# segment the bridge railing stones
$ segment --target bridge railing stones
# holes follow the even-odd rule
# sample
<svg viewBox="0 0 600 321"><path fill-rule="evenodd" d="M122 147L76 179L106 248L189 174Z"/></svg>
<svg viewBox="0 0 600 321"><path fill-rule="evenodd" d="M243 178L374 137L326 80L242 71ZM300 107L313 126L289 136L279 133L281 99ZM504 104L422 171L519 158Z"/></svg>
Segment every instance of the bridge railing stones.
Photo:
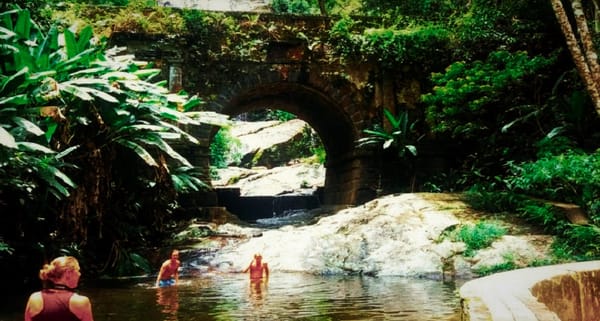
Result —
<svg viewBox="0 0 600 321"><path fill-rule="evenodd" d="M223 36L216 33L208 35L183 34L177 35L164 35L113 33L110 40L111 45L123 46L138 59L153 62L156 67L161 68L163 79L168 79L173 90L181 88L205 101L200 108L233 116L257 109L267 108L284 110L295 114L316 130L325 146L327 153L325 186L323 192L323 204L358 204L376 197L381 184L381 176L393 181L393 176L381 172L382 154L371 150L361 150L356 147L356 140L363 135L363 130L374 124L383 122L382 108L394 111L399 107L398 96L403 102L418 100L419 90L405 90L395 86L397 74L390 72L382 72L375 63L362 61L344 61L327 44L329 28L332 21L330 17L243 13L221 13L237 21L240 29L251 28L253 23L260 23L269 27L258 33L260 46L246 55L233 55L226 45L216 46ZM197 134L208 142L200 146L180 146L194 164L205 168L205 173L209 172L209 143L215 128ZM364 18L363 28L381 25L377 18ZM409 75L404 75L402 82L411 83Z"/></svg>

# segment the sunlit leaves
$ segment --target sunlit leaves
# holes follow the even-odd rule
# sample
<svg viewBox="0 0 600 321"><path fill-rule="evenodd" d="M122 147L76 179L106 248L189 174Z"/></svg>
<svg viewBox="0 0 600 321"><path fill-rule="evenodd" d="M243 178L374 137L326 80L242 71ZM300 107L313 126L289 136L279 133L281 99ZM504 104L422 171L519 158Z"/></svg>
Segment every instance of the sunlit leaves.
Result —
<svg viewBox="0 0 600 321"><path fill-rule="evenodd" d="M20 117L13 117L13 121L18 125L34 135L39 136L43 135L44 133L37 125L30 121L24 118Z"/></svg>
<svg viewBox="0 0 600 321"><path fill-rule="evenodd" d="M0 145L10 148L17 148L17 146L16 142L14 138L7 130L0 126Z"/></svg>
<svg viewBox="0 0 600 321"><path fill-rule="evenodd" d="M411 131L414 124L409 124L408 113L405 111L398 114L397 116L388 110L384 108L384 114L387 120L390 124L391 129L385 129L380 125L375 126L373 129L365 129L363 132L368 136L361 138L357 141L358 147L366 145L381 144L382 149L395 148L399 158L404 158L407 151L413 156L417 156L417 149L411 142L419 140L412 137Z"/></svg>
<svg viewBox="0 0 600 321"><path fill-rule="evenodd" d="M150 166L158 167L158 163L154 160L153 156L142 146L135 142L128 139L123 138L121 139L117 139L116 142L130 149L136 153L143 161Z"/></svg>
<svg viewBox="0 0 600 321"><path fill-rule="evenodd" d="M29 168L48 184L51 192L58 197L69 195L69 189L77 185L58 168L69 165L63 162L63 157L70 153L70 159L85 159L87 151L76 147L97 145L109 148L115 144L130 150L148 165L154 167L158 166L157 158L161 153L173 159L179 164L190 167L189 162L171 147L170 142L183 139L190 143L198 143L197 139L178 126L182 125L202 125L201 112L185 114L202 103L197 97L190 99L184 94L170 94L165 81L149 82L161 73L159 69L146 68L146 63L135 61L133 56L120 54L123 48L113 48L103 51L103 47L94 45L92 28L88 26L76 33L70 29L60 31L52 26L45 35L31 19L26 9L0 13L0 53L3 57L3 74L0 78L0 147L9 150L7 166L11 166L11 160L18 160L21 165L13 167L15 175L19 175L17 168ZM88 132L87 127L103 131L92 137L74 137L52 145L55 133L66 124L72 133ZM58 155L54 149L60 145L63 152ZM212 114L208 119L219 119Z"/></svg>
<svg viewBox="0 0 600 321"><path fill-rule="evenodd" d="M433 24L415 27L400 28L396 27L380 28L368 28L359 34L351 31L353 22L348 19L342 19L335 24L330 33L331 40L335 45L334 49L341 56L355 60L366 60L375 62L384 67L390 67L402 65L418 64L421 68L428 69L442 65L450 55L450 32L443 27Z"/></svg>
<svg viewBox="0 0 600 321"><path fill-rule="evenodd" d="M175 169L171 172L171 177L176 189L184 192L205 190L211 187L197 177L201 176L200 175L197 169L193 167L186 166L182 166Z"/></svg>
<svg viewBox="0 0 600 321"><path fill-rule="evenodd" d="M525 87L525 78L535 76L537 71L550 65L555 59L538 56L530 58L526 52L511 53L506 51L497 51L490 54L485 61L477 61L470 63L456 62L447 67L444 73L433 73L431 78L435 85L432 92L422 96L423 102L428 106L427 113L427 120L435 133L446 133L456 137L470 138L479 136L488 129L485 115L502 113L494 108L502 108L509 109L511 105L501 105L505 101L510 104L510 98L506 96L509 87L514 88ZM516 89L511 92L517 94Z"/></svg>

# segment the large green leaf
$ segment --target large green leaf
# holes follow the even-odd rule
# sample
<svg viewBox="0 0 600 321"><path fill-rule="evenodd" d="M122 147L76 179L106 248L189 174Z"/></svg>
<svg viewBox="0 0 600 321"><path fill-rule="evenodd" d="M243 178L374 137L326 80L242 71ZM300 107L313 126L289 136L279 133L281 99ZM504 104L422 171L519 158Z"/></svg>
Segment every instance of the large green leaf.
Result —
<svg viewBox="0 0 600 321"><path fill-rule="evenodd" d="M80 52L75 35L71 30L67 29L63 32L65 44L65 47L68 59L71 59L77 56Z"/></svg>
<svg viewBox="0 0 600 321"><path fill-rule="evenodd" d="M81 87L83 90L92 95L97 97L110 103L119 103L119 100L115 97L105 92L92 88L85 87Z"/></svg>
<svg viewBox="0 0 600 321"><path fill-rule="evenodd" d="M195 137L178 127L165 121L160 121L159 123L163 126L167 127L173 130L174 132L179 134L184 137L190 142L195 144L199 144L199 142Z"/></svg>
<svg viewBox="0 0 600 321"><path fill-rule="evenodd" d="M44 135L44 131L41 130L37 125L30 121L24 118L20 117L13 117L12 120L21 127L25 129L27 131L37 136L39 136Z"/></svg>
<svg viewBox="0 0 600 321"><path fill-rule="evenodd" d="M150 153L143 148L143 147L136 143L132 141L125 139L118 139L115 141L123 146L128 148L135 152L140 158L146 162L149 166L158 167L158 165Z"/></svg>
<svg viewBox="0 0 600 321"><path fill-rule="evenodd" d="M198 191L204 189L210 189L210 186L197 177L198 173L195 172L193 167L184 166L175 168L171 172L171 178L173 182L175 189L180 193L184 193L190 191Z"/></svg>
<svg viewBox="0 0 600 321"><path fill-rule="evenodd" d="M90 77L91 76L97 76L101 78L99 79L108 79L105 75L101 74L107 70L107 68L105 67L94 67L92 68L88 68L81 70L73 72L69 75L72 77L86 76Z"/></svg>
<svg viewBox="0 0 600 321"><path fill-rule="evenodd" d="M30 14L28 10L21 10L18 14L17 22L14 30L18 35L24 39L29 40L30 38L30 32L32 24Z"/></svg>
<svg viewBox="0 0 600 321"><path fill-rule="evenodd" d="M6 147L15 149L18 147L13 136L6 130L2 127L0 125L0 145L2 145Z"/></svg>
<svg viewBox="0 0 600 321"><path fill-rule="evenodd" d="M133 124L135 125L126 126L122 127L117 130L119 132L126 132L133 133L143 131L153 131L155 132L166 131L170 129L164 127L164 126L145 124Z"/></svg>
<svg viewBox="0 0 600 321"><path fill-rule="evenodd" d="M191 167L192 166L187 159L175 151L173 148L157 135L148 135L145 137L140 137L135 139L138 141L147 144L156 146L166 153L172 158L180 162L182 165Z"/></svg>
<svg viewBox="0 0 600 321"><path fill-rule="evenodd" d="M90 78L77 78L70 80L62 83L65 84L81 86L87 86L91 85L102 86L109 86L109 84L106 79Z"/></svg>
<svg viewBox="0 0 600 321"><path fill-rule="evenodd" d="M20 150L26 150L36 152L40 152L44 153L49 154L55 153L55 151L45 146L32 142L26 142L22 141L16 143Z"/></svg>
<svg viewBox="0 0 600 321"><path fill-rule="evenodd" d="M53 68L58 69L64 72L70 71L73 69L78 69L82 67L80 66L89 63L90 57L94 54L100 49L93 47L80 52L67 60L59 61Z"/></svg>
<svg viewBox="0 0 600 321"><path fill-rule="evenodd" d="M38 62L38 68L45 69L49 68L49 63L50 51L58 49L58 30L56 26L52 26L47 33L42 42L37 48L37 52L36 52L35 56Z"/></svg>
<svg viewBox="0 0 600 321"><path fill-rule="evenodd" d="M109 81L124 80L134 80L138 79L136 75L127 72L119 71L112 71L107 73L100 76L101 78L111 80ZM104 67L97 67L100 68L106 68Z"/></svg>
<svg viewBox="0 0 600 321"><path fill-rule="evenodd" d="M74 145L76 146L72 146L59 153L55 156L56 159L60 159L66 156L75 150L79 148L79 145Z"/></svg>
<svg viewBox="0 0 600 321"><path fill-rule="evenodd" d="M77 47L79 53L83 51L90 46L90 39L92 38L93 34L93 29L91 25L88 25L79 31L79 39L77 43Z"/></svg>
<svg viewBox="0 0 600 321"><path fill-rule="evenodd" d="M164 88L165 87L156 86L150 83L138 80L119 80L119 84L120 83L127 88L135 92L139 92L150 95L163 95L168 93L168 89Z"/></svg>
<svg viewBox="0 0 600 321"><path fill-rule="evenodd" d="M68 84L60 84L60 91L63 91L85 101L92 101L94 98L86 91L81 87Z"/></svg>
<svg viewBox="0 0 600 321"><path fill-rule="evenodd" d="M51 192L55 197L59 199L63 197L68 197L70 194L68 189L56 179L58 174L61 178L66 176L56 168L50 165L46 165L38 168L38 172L41 178L48 183L49 186L52 187ZM62 174L62 176L59 175Z"/></svg>
<svg viewBox="0 0 600 321"><path fill-rule="evenodd" d="M232 123L228 115L220 114L215 112L207 111L193 111L189 112L185 112L186 116L200 123L205 124L222 127L229 127Z"/></svg>
<svg viewBox="0 0 600 321"><path fill-rule="evenodd" d="M18 51L13 54L14 64L14 66L12 66L16 69L20 69L24 67L28 67L34 71L36 67L35 63L35 59L30 55L28 48L26 48L22 46L16 45L18 49Z"/></svg>
<svg viewBox="0 0 600 321"><path fill-rule="evenodd" d="M0 26L0 39L5 40L7 40L16 36L17 34L10 29L8 29L2 26Z"/></svg>
<svg viewBox="0 0 600 321"><path fill-rule="evenodd" d="M159 74L160 74L161 70L159 69L141 69L131 73L133 74L141 79L147 79L155 76Z"/></svg>
<svg viewBox="0 0 600 321"><path fill-rule="evenodd" d="M383 139L387 139L392 138L392 136L385 132L373 130L366 129L362 132L378 137L379 137Z"/></svg>
<svg viewBox="0 0 600 321"><path fill-rule="evenodd" d="M386 117L392 126L392 128L398 128L400 123L400 122L399 118L398 121L393 114L387 109L384 109L383 111Z"/></svg>
<svg viewBox="0 0 600 321"><path fill-rule="evenodd" d="M183 110L186 111L188 111L198 106L204 102L199 98L196 96L195 96L191 98L183 105Z"/></svg>
<svg viewBox="0 0 600 321"><path fill-rule="evenodd" d="M47 142L49 143L51 140L58 127L58 125L56 122L52 121L50 122L48 122L47 129L45 133L45 137Z"/></svg>
<svg viewBox="0 0 600 321"><path fill-rule="evenodd" d="M56 177L61 179L64 183L73 188L75 188L77 185L65 174L57 168L53 166L48 166L48 171Z"/></svg>
<svg viewBox="0 0 600 321"><path fill-rule="evenodd" d="M0 17L2 17L2 22L3 26L7 28L12 31L13 29L14 31L13 19L12 15L19 12L19 10L9 10L11 11L4 12L0 14Z"/></svg>
<svg viewBox="0 0 600 321"><path fill-rule="evenodd" d="M25 105L29 104L29 99L27 95L28 94L20 94L22 95L18 95L5 98L0 100L0 105Z"/></svg>

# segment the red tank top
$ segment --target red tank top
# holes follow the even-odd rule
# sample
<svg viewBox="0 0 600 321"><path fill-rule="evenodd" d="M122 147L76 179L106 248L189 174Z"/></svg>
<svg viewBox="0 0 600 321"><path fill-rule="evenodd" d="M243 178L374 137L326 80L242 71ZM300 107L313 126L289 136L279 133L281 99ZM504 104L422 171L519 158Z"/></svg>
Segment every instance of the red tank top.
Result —
<svg viewBox="0 0 600 321"><path fill-rule="evenodd" d="M69 308L69 303L71 296L75 293L71 292L48 290L42 290L43 308L40 313L32 317L32 321L81 321L77 316L73 314Z"/></svg>

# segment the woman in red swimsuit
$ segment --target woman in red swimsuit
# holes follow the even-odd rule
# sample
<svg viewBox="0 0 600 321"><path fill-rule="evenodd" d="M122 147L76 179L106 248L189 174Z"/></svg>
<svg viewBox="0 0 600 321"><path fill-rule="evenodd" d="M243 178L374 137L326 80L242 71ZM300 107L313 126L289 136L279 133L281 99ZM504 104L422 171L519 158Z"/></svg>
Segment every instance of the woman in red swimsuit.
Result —
<svg viewBox="0 0 600 321"><path fill-rule="evenodd" d="M41 280L48 283L49 287L34 293L30 296L26 306L24 320L27 321L93 321L92 310L90 301L88 297L73 292L78 284L81 273L78 261L74 257L66 256L56 258L49 264L45 264L41 270L39 276Z"/></svg>

